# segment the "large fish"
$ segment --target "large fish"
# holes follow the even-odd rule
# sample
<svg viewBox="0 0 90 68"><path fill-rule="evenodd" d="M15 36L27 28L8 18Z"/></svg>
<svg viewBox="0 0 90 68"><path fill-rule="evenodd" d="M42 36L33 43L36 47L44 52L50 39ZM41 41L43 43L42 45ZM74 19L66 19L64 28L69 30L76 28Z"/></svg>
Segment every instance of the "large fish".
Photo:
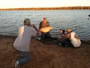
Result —
<svg viewBox="0 0 90 68"><path fill-rule="evenodd" d="M50 26L47 27L44 27L40 29L40 32L46 33L52 30L54 28Z"/></svg>

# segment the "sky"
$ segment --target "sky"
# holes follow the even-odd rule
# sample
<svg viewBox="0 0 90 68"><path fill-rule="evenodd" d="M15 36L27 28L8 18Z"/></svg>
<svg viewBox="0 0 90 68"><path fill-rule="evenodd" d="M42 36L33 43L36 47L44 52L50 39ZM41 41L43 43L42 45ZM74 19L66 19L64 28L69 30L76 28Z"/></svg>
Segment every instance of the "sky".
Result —
<svg viewBox="0 0 90 68"><path fill-rule="evenodd" d="M0 8L26 8L39 7L60 7L73 6L90 6L90 0L0 0Z"/></svg>

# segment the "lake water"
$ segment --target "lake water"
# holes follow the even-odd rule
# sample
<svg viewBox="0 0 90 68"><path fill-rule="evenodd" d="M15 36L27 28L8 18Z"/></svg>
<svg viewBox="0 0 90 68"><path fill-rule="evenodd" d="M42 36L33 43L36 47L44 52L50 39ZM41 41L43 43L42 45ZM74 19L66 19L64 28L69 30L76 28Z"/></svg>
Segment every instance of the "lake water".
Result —
<svg viewBox="0 0 90 68"><path fill-rule="evenodd" d="M61 28L63 29L72 28L73 30L74 31L79 35L82 40L90 40L90 18L87 16L90 14L90 10L56 10L52 11L0 11L0 35L17 35L18 29L22 24L23 26L23 22L25 18L27 18L31 19L31 21L34 25L35 23L38 28L39 26L40 21L44 20L43 19L43 17L47 17L47 18L50 23L50 24L53 28L51 32L49 32L53 35L52 36L56 37L60 37L59 34L60 34L60 30Z"/></svg>

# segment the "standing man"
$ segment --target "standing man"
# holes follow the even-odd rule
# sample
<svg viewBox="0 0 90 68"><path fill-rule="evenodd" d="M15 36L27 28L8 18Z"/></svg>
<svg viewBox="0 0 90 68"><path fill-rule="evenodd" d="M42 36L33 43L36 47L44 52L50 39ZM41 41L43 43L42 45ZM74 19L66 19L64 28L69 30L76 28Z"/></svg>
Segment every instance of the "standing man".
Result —
<svg viewBox="0 0 90 68"><path fill-rule="evenodd" d="M46 27L50 26L48 21L47 20L46 16L45 18L44 16L43 21L40 22L39 26L39 30L44 27ZM43 33L45 32L41 32L41 39L47 39L51 38L51 36L49 32Z"/></svg>
<svg viewBox="0 0 90 68"><path fill-rule="evenodd" d="M21 56L23 56L23 58L19 59L17 59L15 64L15 68L19 67L17 66L19 65L27 63L30 59L30 43L32 36L34 36L37 32L38 34L38 30L35 25L31 25L31 22L28 18L24 20L24 25L19 28L18 36L15 41L14 43L14 47L19 53L20 51Z"/></svg>

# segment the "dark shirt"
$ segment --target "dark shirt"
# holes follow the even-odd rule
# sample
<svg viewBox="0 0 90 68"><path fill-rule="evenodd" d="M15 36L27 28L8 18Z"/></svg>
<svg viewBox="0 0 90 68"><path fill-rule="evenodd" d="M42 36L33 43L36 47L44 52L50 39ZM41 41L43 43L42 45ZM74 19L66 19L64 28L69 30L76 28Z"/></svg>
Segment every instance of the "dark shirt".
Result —
<svg viewBox="0 0 90 68"><path fill-rule="evenodd" d="M42 20L39 25L39 29L43 28L44 27L48 27L49 26L49 22L48 21L45 23L44 24Z"/></svg>

